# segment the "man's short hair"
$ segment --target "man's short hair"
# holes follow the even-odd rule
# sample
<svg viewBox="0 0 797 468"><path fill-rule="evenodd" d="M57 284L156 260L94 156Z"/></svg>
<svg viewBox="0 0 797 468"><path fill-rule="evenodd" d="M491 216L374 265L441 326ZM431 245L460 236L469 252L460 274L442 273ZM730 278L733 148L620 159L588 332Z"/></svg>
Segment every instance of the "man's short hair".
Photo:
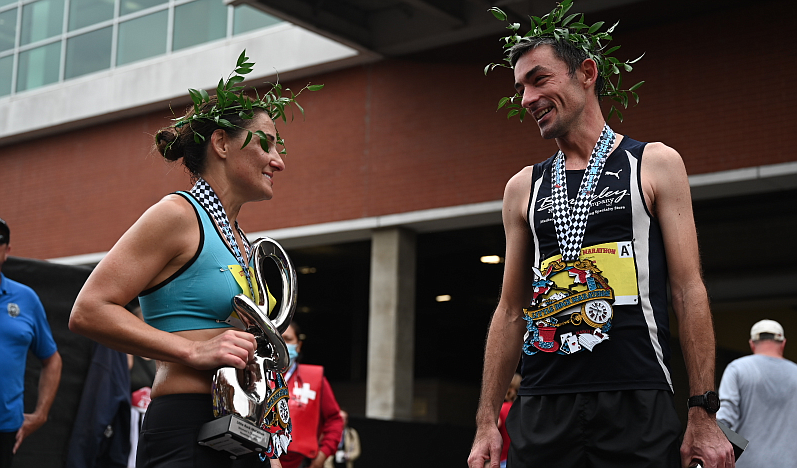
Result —
<svg viewBox="0 0 797 468"><path fill-rule="evenodd" d="M0 245L8 244L10 239L10 230L6 222L0 217Z"/></svg>
<svg viewBox="0 0 797 468"><path fill-rule="evenodd" d="M589 56L584 50L575 46L569 41L546 36L536 36L538 37L523 38L516 44L509 49L508 54L511 66L514 68L519 59L528 52L542 45L550 45L553 49L556 56L565 63L568 69L568 76L574 77L576 71ZM596 81L595 90L596 96L600 97L605 85L605 78L599 74Z"/></svg>

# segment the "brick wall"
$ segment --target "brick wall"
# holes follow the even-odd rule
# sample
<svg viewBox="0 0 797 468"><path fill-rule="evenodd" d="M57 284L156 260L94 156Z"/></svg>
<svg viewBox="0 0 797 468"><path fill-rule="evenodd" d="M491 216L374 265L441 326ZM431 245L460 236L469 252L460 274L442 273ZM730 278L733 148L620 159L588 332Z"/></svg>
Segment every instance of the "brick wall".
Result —
<svg viewBox="0 0 797 468"><path fill-rule="evenodd" d="M275 199L245 206L239 222L249 232L496 200L501 199L505 182L522 167L542 160L555 152L555 143L541 139L534 122L506 121L505 112L494 112L499 98L512 92L511 72L499 69L486 78L482 70L487 61L499 59L497 47L493 58L475 52L472 58L452 57L445 53L395 59L312 77L310 81L327 85L323 91L301 95L307 118L278 126L288 145L287 170L275 176ZM789 18L796 7L789 2L773 2L765 12L749 7L615 34L624 58L647 54L628 78L629 83L644 79L639 106L625 111L625 123L611 122L616 131L643 140L664 142L680 151L691 175L795 160L797 92L785 81L795 74ZM165 163L151 148L153 132L170 122L168 107L152 113L0 147L0 216L8 221L14 233L13 254L37 259L106 251L146 208L169 192L190 187L187 176L180 165ZM498 43L491 37L462 47L491 48ZM287 84L295 89L303 86L307 80ZM738 32L754 30L759 32L742 37ZM767 17L780 9L785 14Z"/></svg>

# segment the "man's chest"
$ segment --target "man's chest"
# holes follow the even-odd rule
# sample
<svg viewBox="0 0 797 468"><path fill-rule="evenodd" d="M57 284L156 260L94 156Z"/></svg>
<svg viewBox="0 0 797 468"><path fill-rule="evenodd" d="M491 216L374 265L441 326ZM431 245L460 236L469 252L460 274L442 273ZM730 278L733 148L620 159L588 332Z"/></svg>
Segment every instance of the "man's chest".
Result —
<svg viewBox="0 0 797 468"><path fill-rule="evenodd" d="M12 295L8 294L0 295L0 342L9 345L28 347L33 339L34 331L33 322L31 319L31 311L24 302L17 299Z"/></svg>

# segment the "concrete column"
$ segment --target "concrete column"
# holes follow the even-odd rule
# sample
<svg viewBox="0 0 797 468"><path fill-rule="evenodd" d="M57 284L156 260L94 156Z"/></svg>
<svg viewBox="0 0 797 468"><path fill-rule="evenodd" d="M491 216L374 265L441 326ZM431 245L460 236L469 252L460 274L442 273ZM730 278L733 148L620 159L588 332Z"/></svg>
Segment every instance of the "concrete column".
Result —
<svg viewBox="0 0 797 468"><path fill-rule="evenodd" d="M373 231L370 282L370 297L366 417L393 420L410 420L412 415L413 391L416 247L415 232L400 227Z"/></svg>

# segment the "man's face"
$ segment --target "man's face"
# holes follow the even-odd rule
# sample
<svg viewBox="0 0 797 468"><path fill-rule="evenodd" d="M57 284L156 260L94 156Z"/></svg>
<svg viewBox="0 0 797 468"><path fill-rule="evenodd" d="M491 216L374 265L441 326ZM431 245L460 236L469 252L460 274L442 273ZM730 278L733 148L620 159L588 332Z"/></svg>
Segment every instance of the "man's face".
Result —
<svg viewBox="0 0 797 468"><path fill-rule="evenodd" d="M574 75L570 77L566 63L558 58L550 45L542 45L525 53L517 62L514 69L515 88L522 97L521 104L536 121L543 137L547 139L564 137L576 123L582 114L587 101L589 89L584 86L584 73L578 69Z"/></svg>

